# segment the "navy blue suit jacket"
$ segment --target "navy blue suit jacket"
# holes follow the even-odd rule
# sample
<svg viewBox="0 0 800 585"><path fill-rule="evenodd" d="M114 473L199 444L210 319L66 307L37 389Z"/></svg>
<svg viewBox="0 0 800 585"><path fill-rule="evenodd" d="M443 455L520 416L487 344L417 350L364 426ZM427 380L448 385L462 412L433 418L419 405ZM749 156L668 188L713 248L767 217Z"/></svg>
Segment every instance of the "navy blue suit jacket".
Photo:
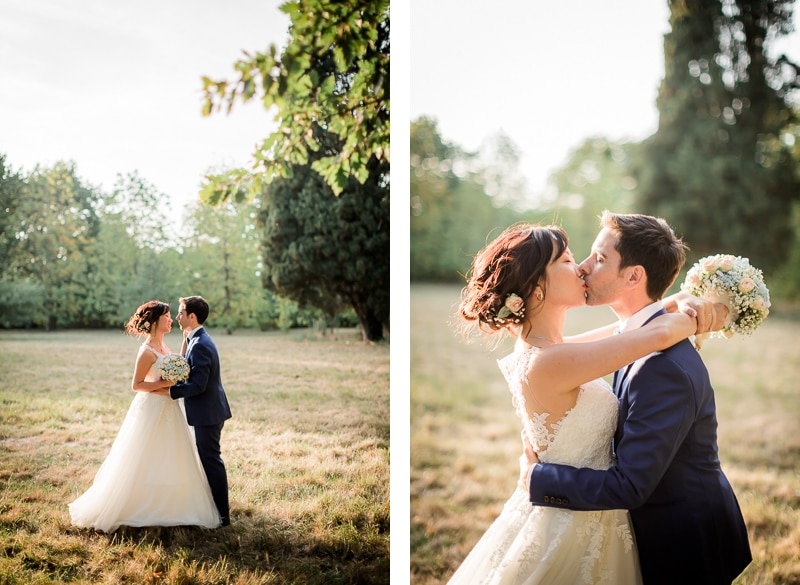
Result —
<svg viewBox="0 0 800 585"><path fill-rule="evenodd" d="M744 570L752 559L745 525L734 493L720 466L717 445L717 424L714 394L706 368L692 344L686 339L669 349L649 355L620 370L615 377L615 391L620 401L619 423L614 439L616 462L610 470L578 469L558 464L539 464L534 467L530 489L532 503L578 510L629 509L632 519L645 585L664 583L729 583Z"/></svg>
<svg viewBox="0 0 800 585"><path fill-rule="evenodd" d="M174 399L183 397L188 424L192 426L208 426L221 424L232 416L221 381L220 362L217 349L209 334L202 328L189 340L186 356L191 371L188 380L170 387L170 396Z"/></svg>

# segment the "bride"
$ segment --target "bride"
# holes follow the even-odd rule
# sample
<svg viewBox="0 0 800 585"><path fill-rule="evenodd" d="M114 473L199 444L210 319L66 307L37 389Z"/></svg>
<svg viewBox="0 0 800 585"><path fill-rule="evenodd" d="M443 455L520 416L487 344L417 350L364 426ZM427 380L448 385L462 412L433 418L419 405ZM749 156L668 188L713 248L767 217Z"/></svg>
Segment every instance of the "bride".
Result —
<svg viewBox="0 0 800 585"><path fill-rule="evenodd" d="M512 402L522 423L523 442L532 444L541 462L555 462L604 470L612 465L611 445L620 407L616 397L601 377L654 351L664 349L695 333L697 326L695 319L684 313L672 313L658 317L647 326L617 335L610 335L612 326L571 338L556 353L546 349L564 342L562 334L567 309L585 305L585 284L568 245L567 234L559 227L521 224L509 228L476 255L458 312L466 328L476 327L486 333L506 331L516 337L514 353L498 361L512 394ZM627 510L575 511L562 508L531 505L526 485L520 485L505 505L503 510L454 574L450 583L533 584L620 584L641 584L639 561L629 515ZM577 386L562 381L574 378Z"/></svg>
<svg viewBox="0 0 800 585"><path fill-rule="evenodd" d="M136 393L109 453L98 471L90 488L69 505L72 524L105 532L113 532L120 526L161 526L192 525L214 528L220 525L220 519L198 456L191 428L187 424L181 401L152 393L174 384L162 379L160 373L161 362L171 353L164 341L164 336L171 331L172 321L169 304L153 300L140 306L127 323L126 330L130 335L145 338L138 351L131 386Z"/></svg>

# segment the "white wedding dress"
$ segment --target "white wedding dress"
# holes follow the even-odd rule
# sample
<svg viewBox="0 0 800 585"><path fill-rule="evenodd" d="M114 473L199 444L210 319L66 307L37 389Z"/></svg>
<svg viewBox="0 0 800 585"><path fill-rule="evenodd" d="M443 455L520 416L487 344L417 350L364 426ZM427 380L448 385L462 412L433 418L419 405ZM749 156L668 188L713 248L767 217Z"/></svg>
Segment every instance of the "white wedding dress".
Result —
<svg viewBox="0 0 800 585"><path fill-rule="evenodd" d="M72 524L111 533L120 526L167 526L190 525L214 528L220 525L220 518L212 498L210 488L198 457L192 429L188 426L182 400L137 391L108 455L98 471L90 488L69 505ZM154 351L150 346L144 346L156 354L157 359L145 379L149 381L160 379L159 368L165 356Z"/></svg>
<svg viewBox="0 0 800 585"><path fill-rule="evenodd" d="M518 487L494 522L465 559L451 579L449 584L511 584L518 585L549 584L624 585L641 583L638 558L628 511L623 510L579 511L531 505L526 487ZM528 366L536 348L513 353L498 361L513 396L513 402L528 438L534 446L542 463L558 463L604 470L612 463L611 443L618 419L618 401L605 381L598 380L582 385L575 406L554 424L548 427L546 412L528 416L522 391L527 382Z"/></svg>

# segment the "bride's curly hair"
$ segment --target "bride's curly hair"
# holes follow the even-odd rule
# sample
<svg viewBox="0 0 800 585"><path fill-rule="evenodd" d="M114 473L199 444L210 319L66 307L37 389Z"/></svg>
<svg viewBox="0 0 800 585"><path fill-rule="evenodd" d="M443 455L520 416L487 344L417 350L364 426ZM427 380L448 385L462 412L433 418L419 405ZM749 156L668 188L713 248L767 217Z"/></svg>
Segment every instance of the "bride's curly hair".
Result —
<svg viewBox="0 0 800 585"><path fill-rule="evenodd" d="M136 312L130 318L124 328L128 334L135 336L144 336L151 332L154 325L162 315L170 312L170 305L158 300L151 300L139 306Z"/></svg>
<svg viewBox="0 0 800 585"><path fill-rule="evenodd" d="M457 313L466 330L476 325L482 332L491 333L506 329L506 324L497 322L495 318L510 294L516 294L526 303L533 293L537 285L541 285L544 294L546 294L546 268L553 261L561 256L568 246L568 236L560 226L519 223L509 227L477 254L467 275L467 285L462 289L461 300Z"/></svg>

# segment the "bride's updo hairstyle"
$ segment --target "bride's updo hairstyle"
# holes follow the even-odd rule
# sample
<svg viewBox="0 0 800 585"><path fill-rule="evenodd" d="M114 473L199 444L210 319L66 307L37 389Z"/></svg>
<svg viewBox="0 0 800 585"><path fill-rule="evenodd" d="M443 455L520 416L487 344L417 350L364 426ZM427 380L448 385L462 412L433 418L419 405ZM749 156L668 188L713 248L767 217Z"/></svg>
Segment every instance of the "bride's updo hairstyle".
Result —
<svg viewBox="0 0 800 585"><path fill-rule="evenodd" d="M509 320L496 319L510 295L518 295L524 304L528 302L538 283L546 295L546 268L553 261L559 258L568 247L568 236L560 226L543 226L526 223L519 223L509 227L477 254L467 275L467 284L462 291L458 314L467 328L474 325L486 333L493 333L506 328ZM523 305L522 312L531 308Z"/></svg>
<svg viewBox="0 0 800 585"><path fill-rule="evenodd" d="M170 308L169 304L156 300L152 300L139 306L136 312L129 319L125 327L127 333L134 336L143 336L149 334L157 321L163 315L170 312Z"/></svg>

